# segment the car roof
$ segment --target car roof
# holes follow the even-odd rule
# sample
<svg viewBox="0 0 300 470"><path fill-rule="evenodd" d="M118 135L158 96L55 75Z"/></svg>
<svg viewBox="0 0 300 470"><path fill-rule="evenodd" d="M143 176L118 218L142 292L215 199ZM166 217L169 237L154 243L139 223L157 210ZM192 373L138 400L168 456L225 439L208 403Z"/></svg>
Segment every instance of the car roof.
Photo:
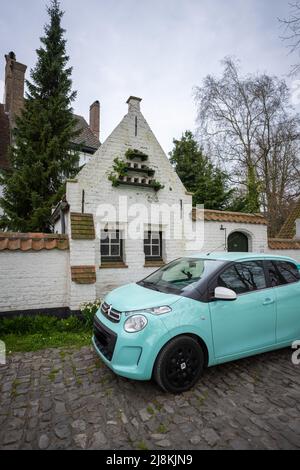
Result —
<svg viewBox="0 0 300 470"><path fill-rule="evenodd" d="M281 255L274 255L270 253L262 253L228 252L212 252L210 253L199 253L190 255L189 257L215 260L234 261L257 260L261 259L282 260L291 261L296 264L300 264L296 260L290 257Z"/></svg>

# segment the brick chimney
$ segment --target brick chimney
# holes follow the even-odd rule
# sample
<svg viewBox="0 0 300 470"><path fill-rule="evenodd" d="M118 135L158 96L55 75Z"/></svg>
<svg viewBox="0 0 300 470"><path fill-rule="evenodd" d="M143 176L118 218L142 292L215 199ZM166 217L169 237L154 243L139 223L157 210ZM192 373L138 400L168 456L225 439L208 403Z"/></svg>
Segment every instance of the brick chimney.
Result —
<svg viewBox="0 0 300 470"><path fill-rule="evenodd" d="M24 102L24 90L25 74L27 66L16 61L16 56L14 52L11 52L7 55L5 55L6 62L5 73L5 83L4 100L5 112L8 113L11 128L15 127L15 122L16 116L20 115L23 108Z"/></svg>
<svg viewBox="0 0 300 470"><path fill-rule="evenodd" d="M97 99L90 107L90 128L95 136L100 140L100 104L98 100Z"/></svg>

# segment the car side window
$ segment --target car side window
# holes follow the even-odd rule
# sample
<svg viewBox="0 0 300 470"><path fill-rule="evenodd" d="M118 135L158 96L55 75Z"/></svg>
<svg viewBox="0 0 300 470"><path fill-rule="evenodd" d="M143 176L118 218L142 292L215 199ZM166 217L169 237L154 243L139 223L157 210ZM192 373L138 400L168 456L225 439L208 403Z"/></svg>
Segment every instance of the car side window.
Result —
<svg viewBox="0 0 300 470"><path fill-rule="evenodd" d="M274 287L291 283L298 282L300 279L300 273L298 270L296 265L290 262L286 261L267 261L267 269L269 276L270 282L272 287Z"/></svg>
<svg viewBox="0 0 300 470"><path fill-rule="evenodd" d="M236 263L230 267L224 270L224 272L220 274L217 285L219 286L228 288L234 291L238 294L241 294L266 288L267 287L263 263L259 261L250 261L248 262Z"/></svg>

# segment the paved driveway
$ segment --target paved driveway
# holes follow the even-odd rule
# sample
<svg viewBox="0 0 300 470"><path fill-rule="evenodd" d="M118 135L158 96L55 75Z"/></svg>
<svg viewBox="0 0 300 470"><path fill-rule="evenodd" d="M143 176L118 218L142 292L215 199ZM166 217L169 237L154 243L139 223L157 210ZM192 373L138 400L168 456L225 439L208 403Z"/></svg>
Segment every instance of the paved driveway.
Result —
<svg viewBox="0 0 300 470"><path fill-rule="evenodd" d="M17 354L10 357L7 366L0 366L0 449L64 449L68 448L127 449L243 449L250 448L285 449L300 448L300 366L291 364L291 350L286 349L208 369L200 383L191 391L179 396L164 394L152 383L138 383L117 377L100 362L90 347L79 350L52 349L35 353Z"/></svg>

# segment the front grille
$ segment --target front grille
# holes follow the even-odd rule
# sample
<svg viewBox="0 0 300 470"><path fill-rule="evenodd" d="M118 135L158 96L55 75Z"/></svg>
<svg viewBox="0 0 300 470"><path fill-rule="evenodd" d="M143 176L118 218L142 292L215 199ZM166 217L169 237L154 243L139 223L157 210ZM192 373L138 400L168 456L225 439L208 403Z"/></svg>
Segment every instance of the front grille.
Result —
<svg viewBox="0 0 300 470"><path fill-rule="evenodd" d="M94 337L96 345L100 352L111 362L113 355L117 339L117 335L112 331L106 327L95 317L94 324Z"/></svg>
<svg viewBox="0 0 300 470"><path fill-rule="evenodd" d="M111 306L105 302L104 301L101 307L101 312L106 318L115 323L119 323L121 318L121 312L118 311L112 308L112 306Z"/></svg>

